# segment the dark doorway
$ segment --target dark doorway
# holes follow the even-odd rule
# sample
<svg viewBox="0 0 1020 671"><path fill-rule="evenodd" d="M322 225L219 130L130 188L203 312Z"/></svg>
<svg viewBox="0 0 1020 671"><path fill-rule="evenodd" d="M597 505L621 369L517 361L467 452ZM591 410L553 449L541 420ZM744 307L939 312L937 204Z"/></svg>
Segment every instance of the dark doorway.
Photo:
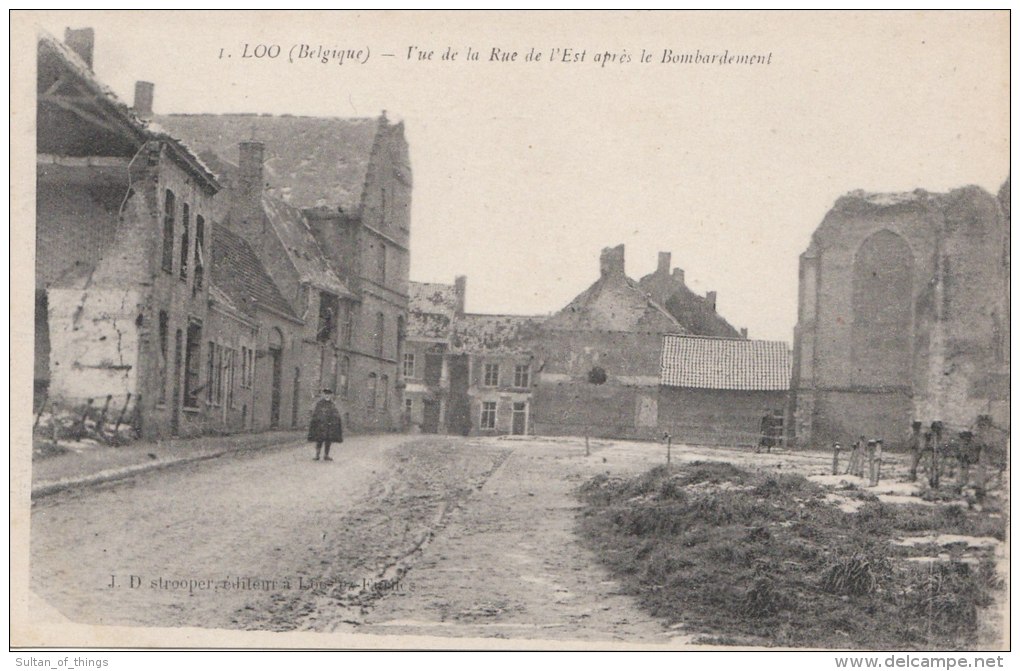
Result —
<svg viewBox="0 0 1020 671"><path fill-rule="evenodd" d="M513 405L511 435L526 435L527 431L527 402L515 402Z"/></svg>
<svg viewBox="0 0 1020 671"><path fill-rule="evenodd" d="M173 393L171 403L171 435L175 436L179 435L180 425L181 399L181 371L183 359L183 332L179 329L175 331L174 350L173 383Z"/></svg>
<svg viewBox="0 0 1020 671"><path fill-rule="evenodd" d="M268 351L271 362L272 379L271 382L271 407L270 428L274 429L279 428L282 385L282 349L270 347Z"/></svg>
<svg viewBox="0 0 1020 671"><path fill-rule="evenodd" d="M425 358L424 381L427 386L437 386L441 383L443 357L443 353L426 353Z"/></svg>
<svg viewBox="0 0 1020 671"><path fill-rule="evenodd" d="M422 429L423 433L430 433L434 434L439 432L440 416L440 403L435 400L423 400L423 418Z"/></svg>

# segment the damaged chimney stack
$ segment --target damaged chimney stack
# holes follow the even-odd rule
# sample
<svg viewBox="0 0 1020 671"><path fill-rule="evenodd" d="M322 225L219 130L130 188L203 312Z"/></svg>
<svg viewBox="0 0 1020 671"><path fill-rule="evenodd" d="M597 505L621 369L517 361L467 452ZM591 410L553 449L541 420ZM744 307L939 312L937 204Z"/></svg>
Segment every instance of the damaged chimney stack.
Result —
<svg viewBox="0 0 1020 671"><path fill-rule="evenodd" d="M658 252L658 259L657 274L662 275L668 275L670 270L671 256L671 252Z"/></svg>
<svg viewBox="0 0 1020 671"><path fill-rule="evenodd" d="M679 268L674 268L672 274L673 278L681 284L685 284L685 274L683 269Z"/></svg>
<svg viewBox="0 0 1020 671"><path fill-rule="evenodd" d="M617 276L621 277L625 275L625 246L622 244L612 248L604 248L601 253L600 260L600 272L602 277Z"/></svg>
<svg viewBox="0 0 1020 671"><path fill-rule="evenodd" d="M94 29L90 27L88 28L77 29L65 28L64 42L88 67L91 72L93 68L94 36Z"/></svg>
<svg viewBox="0 0 1020 671"><path fill-rule="evenodd" d="M460 275L455 277L454 285L455 301L455 316L459 317L463 317L465 310L466 288L466 276Z"/></svg>
<svg viewBox="0 0 1020 671"><path fill-rule="evenodd" d="M145 81L136 81L135 85L133 109L134 113L140 118L144 120L150 119L153 115L154 87L153 83Z"/></svg>
<svg viewBox="0 0 1020 671"><path fill-rule="evenodd" d="M710 306L714 312L716 308L717 296L717 291L710 291L706 293L706 300Z"/></svg>

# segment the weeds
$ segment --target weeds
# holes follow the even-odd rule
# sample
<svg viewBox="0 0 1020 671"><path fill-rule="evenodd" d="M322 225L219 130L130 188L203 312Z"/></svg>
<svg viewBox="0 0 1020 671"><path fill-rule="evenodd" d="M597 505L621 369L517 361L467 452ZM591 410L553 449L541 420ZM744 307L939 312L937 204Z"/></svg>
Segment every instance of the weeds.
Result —
<svg viewBox="0 0 1020 671"><path fill-rule="evenodd" d="M973 567L957 561L936 563L937 569L898 560L906 555L923 553L925 548L893 548L891 540L909 533L979 533L1004 538L1006 522L956 507L884 505L868 493L858 513L845 513L824 501L824 491L799 475L753 473L722 462L697 462L681 468L661 466L629 480L598 475L578 490L585 506L580 522L583 535L649 612L670 622L712 633L713 639L760 645L872 648L964 648L974 645L978 611L1003 584L990 561Z"/></svg>

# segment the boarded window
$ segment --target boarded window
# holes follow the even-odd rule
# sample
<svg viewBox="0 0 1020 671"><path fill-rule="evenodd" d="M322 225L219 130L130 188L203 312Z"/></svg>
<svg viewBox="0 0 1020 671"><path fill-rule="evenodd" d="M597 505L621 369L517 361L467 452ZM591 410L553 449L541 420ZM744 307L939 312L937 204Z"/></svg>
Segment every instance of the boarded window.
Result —
<svg viewBox="0 0 1020 671"><path fill-rule="evenodd" d="M205 252L204 248L205 234L205 222L203 216L196 216L195 231L194 277L193 290L193 294L197 294L202 290L204 281Z"/></svg>
<svg viewBox="0 0 1020 671"><path fill-rule="evenodd" d="M389 379L388 375L382 375L380 387L381 395L381 406L384 411L388 410L389 392Z"/></svg>
<svg viewBox="0 0 1020 671"><path fill-rule="evenodd" d="M173 271L174 232L175 214L175 197L173 191L165 190L163 229L162 254L162 268L165 272L172 273Z"/></svg>
<svg viewBox="0 0 1020 671"><path fill-rule="evenodd" d="M381 358L384 354L384 345L385 319L383 313L379 312L376 317L375 344L376 355Z"/></svg>
<svg viewBox="0 0 1020 671"><path fill-rule="evenodd" d="M188 204L184 203L182 207L182 223L183 229L181 237L180 262L180 275L181 279L187 279L188 275L189 263L190 243L189 239L190 231L190 209Z"/></svg>
<svg viewBox="0 0 1020 671"><path fill-rule="evenodd" d="M192 324L188 326L185 357L184 406L190 408L199 408L199 394L201 390L200 381L200 357L202 326L197 324Z"/></svg>
<svg viewBox="0 0 1020 671"><path fill-rule="evenodd" d="M366 392L366 407L373 410L376 406L376 398L378 390L378 379L376 373L370 373L368 376L368 382Z"/></svg>
<svg viewBox="0 0 1020 671"><path fill-rule="evenodd" d="M160 311L158 319L159 321L159 340L160 354L158 388L158 403L163 404L166 402L166 390L168 346L168 339L169 323L167 311Z"/></svg>

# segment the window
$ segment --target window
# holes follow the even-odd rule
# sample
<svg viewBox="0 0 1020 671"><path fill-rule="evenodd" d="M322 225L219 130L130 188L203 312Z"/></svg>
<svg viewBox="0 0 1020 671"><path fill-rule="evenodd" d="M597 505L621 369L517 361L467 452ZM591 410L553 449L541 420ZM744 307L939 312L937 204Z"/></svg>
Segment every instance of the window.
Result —
<svg viewBox="0 0 1020 671"><path fill-rule="evenodd" d="M213 404L215 400L214 395L214 386L213 382L216 376L216 355L215 357L216 345L211 340L208 344L207 365L207 372L206 399L209 404Z"/></svg>
<svg viewBox="0 0 1020 671"><path fill-rule="evenodd" d="M320 292L319 303L319 311L317 337L317 342L329 342L333 337L336 327L336 322L339 304L339 300L336 295L326 292Z"/></svg>
<svg viewBox="0 0 1020 671"><path fill-rule="evenodd" d="M248 348L243 346L241 347L241 378L240 385L243 389L249 387L248 380Z"/></svg>
<svg viewBox="0 0 1020 671"><path fill-rule="evenodd" d="M195 409L199 407L199 395L201 388L199 383L200 373L200 353L202 329L200 325L192 323L188 326L185 356L184 407Z"/></svg>
<svg viewBox="0 0 1020 671"><path fill-rule="evenodd" d="M227 354L226 383L226 403L229 408L235 408L234 388L235 384L236 360L237 351L234 349L228 349Z"/></svg>
<svg viewBox="0 0 1020 671"><path fill-rule="evenodd" d="M165 404L166 400L167 357L168 353L168 313L160 310L158 319L159 323L159 342L160 352L158 390L158 404Z"/></svg>
<svg viewBox="0 0 1020 671"><path fill-rule="evenodd" d="M215 371L214 378L211 382L214 387L214 404L218 406L222 405L224 400L225 384L226 349L222 346L215 346Z"/></svg>
<svg viewBox="0 0 1020 671"><path fill-rule="evenodd" d="M486 401L482 403L482 408L480 422L480 429L495 429L496 423L496 407L497 405L495 401Z"/></svg>
<svg viewBox="0 0 1020 671"><path fill-rule="evenodd" d="M378 254L379 255L378 262L380 283L385 284L387 279L387 248L384 243L380 243Z"/></svg>
<svg viewBox="0 0 1020 671"><path fill-rule="evenodd" d="M342 311L341 317L342 331L341 336L342 346L349 349L351 347L353 335L353 311L349 302L346 301L340 306Z"/></svg>
<svg viewBox="0 0 1020 671"><path fill-rule="evenodd" d="M411 417L413 410L413 399L407 397L404 401L404 410L405 414L408 419Z"/></svg>
<svg viewBox="0 0 1020 671"><path fill-rule="evenodd" d="M163 233L162 264L162 269L166 272L173 273L173 265L174 231L175 207L175 197L172 191L166 190L165 195L164 210Z"/></svg>
<svg viewBox="0 0 1020 671"><path fill-rule="evenodd" d="M403 356L403 362L402 373L405 378L413 378L415 375L415 357L414 353L405 353Z"/></svg>
<svg viewBox="0 0 1020 671"><path fill-rule="evenodd" d="M388 410L389 392L389 377L385 374L381 376L381 389L382 399L381 406L384 411Z"/></svg>
<svg viewBox="0 0 1020 671"><path fill-rule="evenodd" d="M491 387L495 387L499 385L499 365L488 363L484 365L484 386Z"/></svg>
<svg viewBox="0 0 1020 671"><path fill-rule="evenodd" d="M350 361L350 357L344 356L341 361L339 387L340 393L342 398L347 399L349 396L349 381Z"/></svg>
<svg viewBox="0 0 1020 671"><path fill-rule="evenodd" d="M376 355L381 358L384 353L384 341L385 319L383 313L379 312L376 317L375 344Z"/></svg>
<svg viewBox="0 0 1020 671"><path fill-rule="evenodd" d="M184 203L182 207L182 217L183 231L181 237L180 264L180 278L186 280L188 276L189 253L190 253L189 245L190 221L190 209L188 204Z"/></svg>
<svg viewBox="0 0 1020 671"><path fill-rule="evenodd" d="M204 271L204 237L205 233L204 218L200 215L196 216L195 241L194 270L193 296L197 294L203 289Z"/></svg>
<svg viewBox="0 0 1020 671"><path fill-rule="evenodd" d="M524 364L524 365L515 365L514 382L514 386L518 388L526 388L530 386L530 365Z"/></svg>
<svg viewBox="0 0 1020 671"><path fill-rule="evenodd" d="M371 372L368 376L367 394L366 401L366 407L373 410L376 406L377 384L377 375Z"/></svg>

